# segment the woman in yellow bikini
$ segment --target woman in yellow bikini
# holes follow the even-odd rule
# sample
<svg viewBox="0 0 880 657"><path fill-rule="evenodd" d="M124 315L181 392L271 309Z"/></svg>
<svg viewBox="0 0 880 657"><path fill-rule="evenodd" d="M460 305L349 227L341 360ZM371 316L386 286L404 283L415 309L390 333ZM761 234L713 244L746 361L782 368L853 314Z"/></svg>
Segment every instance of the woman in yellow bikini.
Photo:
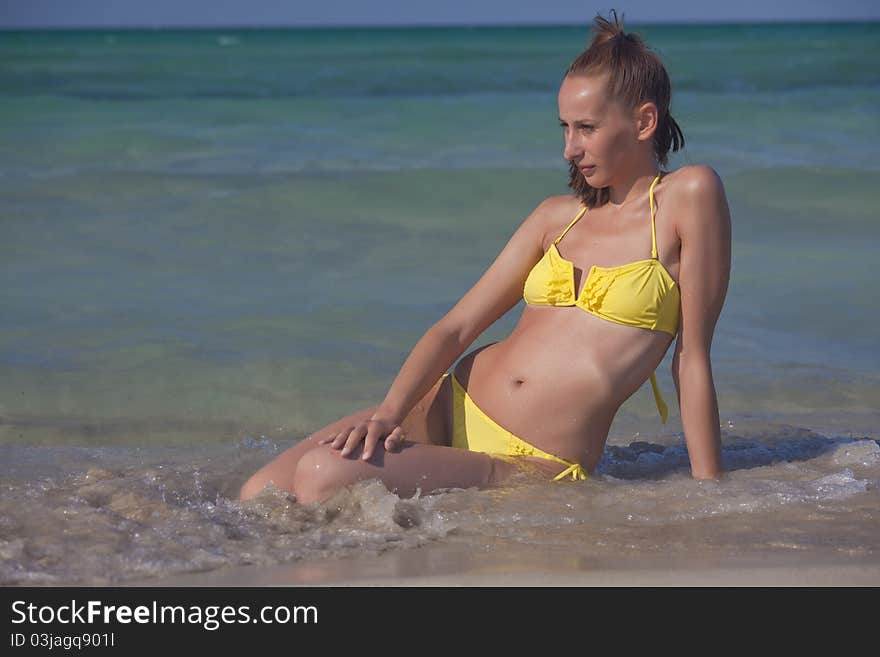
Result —
<svg viewBox="0 0 880 657"><path fill-rule="evenodd" d="M453 308L419 339L380 404L349 415L310 435L259 470L241 487L242 500L255 496L269 484L293 492L301 503L320 501L358 481L377 478L402 497L443 488L489 487L500 484L520 469L554 480L584 480L599 462L616 410L648 379L662 420L666 421L667 409L653 373L676 337L672 369L693 477L716 478L721 474L720 426L710 360L711 341L729 281L731 242L730 216L723 185L715 171L708 166L689 166L666 172L667 153L684 145L684 137L669 112L671 85L663 64L636 34L625 33L615 14L613 23L597 15L591 45L570 64L557 95L572 194L547 197L519 226L489 268ZM522 299L527 303L511 336L463 355L480 334Z"/></svg>

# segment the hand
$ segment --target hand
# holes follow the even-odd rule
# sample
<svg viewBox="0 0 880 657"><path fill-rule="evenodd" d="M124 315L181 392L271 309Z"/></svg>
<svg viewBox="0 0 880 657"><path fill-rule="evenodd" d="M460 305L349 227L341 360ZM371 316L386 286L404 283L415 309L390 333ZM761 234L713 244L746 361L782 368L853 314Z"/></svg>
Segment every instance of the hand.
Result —
<svg viewBox="0 0 880 657"><path fill-rule="evenodd" d="M389 420L379 419L369 419L336 433L332 433L318 440L318 444L330 444L330 448L337 449L342 448L340 456L347 457L362 440L364 444L361 460L369 460L373 453L378 442L384 439L384 448L389 451L397 451L405 438L404 431L399 424Z"/></svg>

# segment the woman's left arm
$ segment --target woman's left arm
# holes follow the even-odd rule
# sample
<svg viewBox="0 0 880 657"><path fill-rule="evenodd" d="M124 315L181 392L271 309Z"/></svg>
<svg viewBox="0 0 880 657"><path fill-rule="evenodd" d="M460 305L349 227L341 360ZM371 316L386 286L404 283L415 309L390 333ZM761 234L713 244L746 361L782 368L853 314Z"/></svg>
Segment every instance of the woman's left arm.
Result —
<svg viewBox="0 0 880 657"><path fill-rule="evenodd" d="M681 243L679 282L681 309L679 334L672 363L672 375L677 391L682 423L693 477L697 479L718 478L722 472L719 410L710 361L711 344L716 323L722 308L728 287L731 261L731 220L723 184L717 173L709 166L690 166L681 188L680 212L676 212L677 230Z"/></svg>

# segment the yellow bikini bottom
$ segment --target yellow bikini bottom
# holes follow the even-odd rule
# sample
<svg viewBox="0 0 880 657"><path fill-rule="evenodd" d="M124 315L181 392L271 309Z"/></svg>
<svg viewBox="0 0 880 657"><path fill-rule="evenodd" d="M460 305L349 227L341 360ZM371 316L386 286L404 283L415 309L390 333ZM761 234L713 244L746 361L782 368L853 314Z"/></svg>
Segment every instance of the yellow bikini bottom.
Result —
<svg viewBox="0 0 880 657"><path fill-rule="evenodd" d="M583 480L587 478L587 474L579 463L567 461L544 451L519 438L498 424L478 407L454 375L451 376L453 387L453 426L452 447L490 454L495 457L514 462L516 457L537 457L553 461L565 466L564 470L554 477L555 482L570 476L572 480ZM441 380L451 374L444 373Z"/></svg>

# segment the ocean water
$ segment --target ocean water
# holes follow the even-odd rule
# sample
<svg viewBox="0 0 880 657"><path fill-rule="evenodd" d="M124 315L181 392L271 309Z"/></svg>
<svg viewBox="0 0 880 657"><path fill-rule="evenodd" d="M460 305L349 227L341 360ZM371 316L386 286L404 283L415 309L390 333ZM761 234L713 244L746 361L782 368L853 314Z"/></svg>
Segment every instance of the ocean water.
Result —
<svg viewBox="0 0 880 657"><path fill-rule="evenodd" d="M414 343L479 277L524 217L546 196L567 192L555 97L564 68L588 41L586 26L552 27L174 31L0 32L0 584L118 583L242 565L332 561L349 555L452 543L503 554L523 547L572 560L647 555L723 559L734 555L874 561L880 549L880 358L876 339L880 315L872 272L880 230L875 202L880 176L873 131L880 99L880 23L700 26L631 26L662 56L673 82L672 110L688 141L670 165L708 164L722 176L731 208L734 240L731 284L712 350L727 473L721 482L691 481L676 407L660 425L647 384L623 405L612 428L604 460L591 481L549 486L526 484L496 491L451 491L404 501L369 482L312 509L272 491L245 505L234 500L239 484L273 455L342 415L379 402ZM482 335L474 346L503 338L514 326L521 304ZM676 399L669 373L671 349L657 376L667 401Z"/></svg>

